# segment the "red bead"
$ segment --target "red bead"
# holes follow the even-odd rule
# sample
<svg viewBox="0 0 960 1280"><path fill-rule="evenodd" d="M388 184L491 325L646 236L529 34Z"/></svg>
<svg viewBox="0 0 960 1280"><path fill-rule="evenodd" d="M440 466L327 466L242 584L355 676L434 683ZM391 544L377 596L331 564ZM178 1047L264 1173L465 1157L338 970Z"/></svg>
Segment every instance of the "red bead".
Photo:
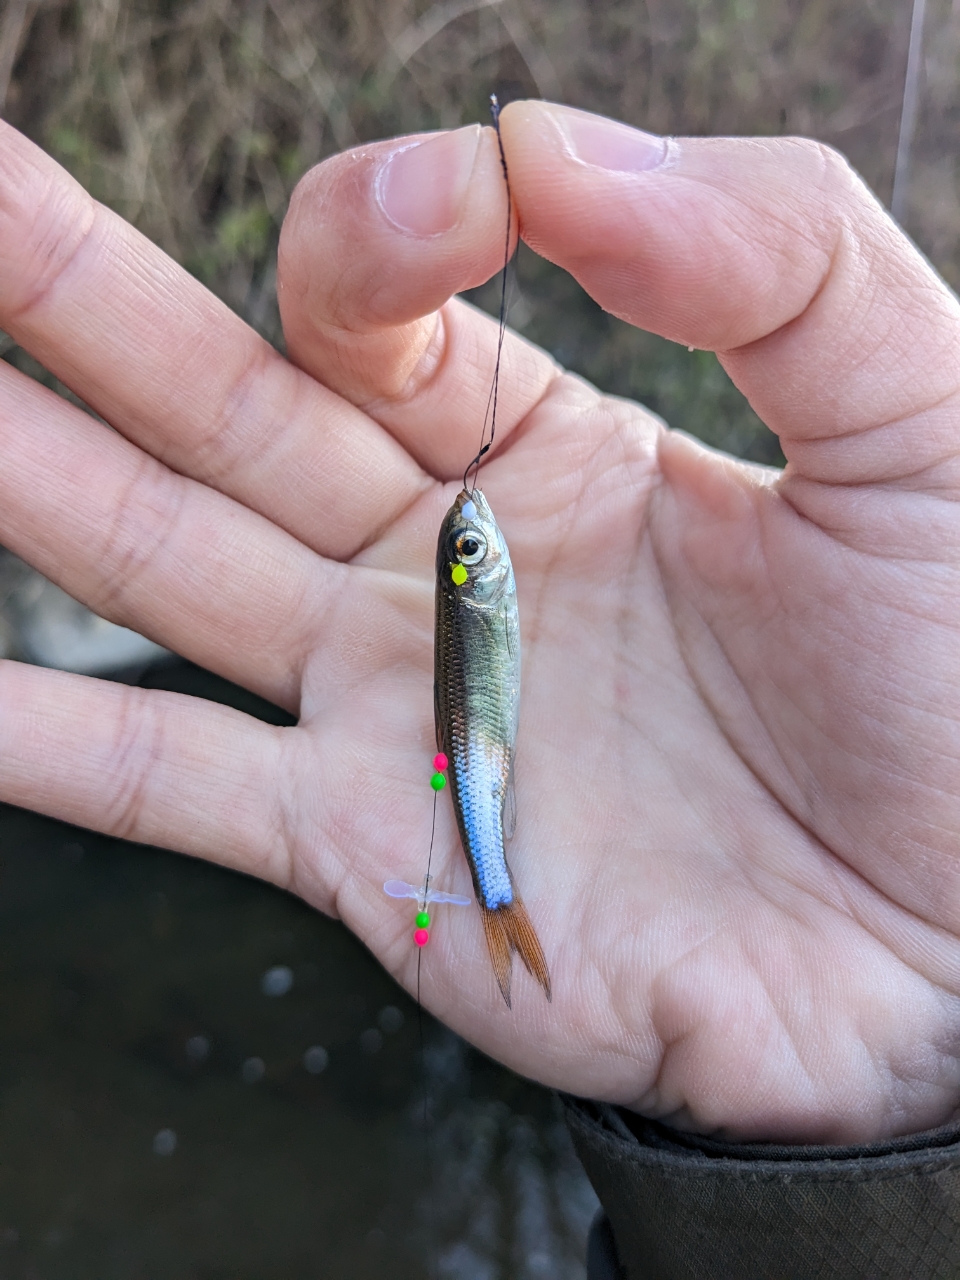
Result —
<svg viewBox="0 0 960 1280"><path fill-rule="evenodd" d="M442 772L446 770L448 766L448 758L444 753L440 752L434 757L433 764L434 769L439 772Z"/></svg>
<svg viewBox="0 0 960 1280"><path fill-rule="evenodd" d="M414 940L417 946L422 948L426 945L429 939L429 930L419 928L413 933Z"/></svg>

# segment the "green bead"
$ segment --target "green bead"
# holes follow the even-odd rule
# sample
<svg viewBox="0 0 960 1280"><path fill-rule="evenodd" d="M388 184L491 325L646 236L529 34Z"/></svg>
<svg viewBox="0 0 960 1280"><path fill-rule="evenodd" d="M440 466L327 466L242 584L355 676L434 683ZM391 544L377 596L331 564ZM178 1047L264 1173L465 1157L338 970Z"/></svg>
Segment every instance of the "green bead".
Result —
<svg viewBox="0 0 960 1280"><path fill-rule="evenodd" d="M429 928L430 924L430 915L425 911L421 911L416 916L415 922L418 928L425 929Z"/></svg>
<svg viewBox="0 0 960 1280"><path fill-rule="evenodd" d="M431 786L435 791L439 791L443 789L446 783L444 775L437 771L431 778Z"/></svg>

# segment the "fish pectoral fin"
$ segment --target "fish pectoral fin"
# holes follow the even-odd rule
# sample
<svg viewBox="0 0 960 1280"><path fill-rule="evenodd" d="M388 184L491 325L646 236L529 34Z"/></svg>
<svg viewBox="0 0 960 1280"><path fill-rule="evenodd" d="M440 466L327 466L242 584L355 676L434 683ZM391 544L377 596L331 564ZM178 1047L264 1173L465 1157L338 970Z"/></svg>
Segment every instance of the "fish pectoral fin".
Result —
<svg viewBox="0 0 960 1280"><path fill-rule="evenodd" d="M516 951L530 974L542 987L548 1001L552 1000L551 983L547 963L538 936L520 899L516 896L512 903L492 909L479 905L490 957L500 989L507 1006L511 1007L511 987L512 953Z"/></svg>
<svg viewBox="0 0 960 1280"><path fill-rule="evenodd" d="M504 839L509 841L513 837L516 828L517 816L513 760L512 760L507 778L504 796L503 817L503 827Z"/></svg>
<svg viewBox="0 0 960 1280"><path fill-rule="evenodd" d="M437 681L435 679L434 684L435 735L438 751L447 754L446 741L446 727L441 704L440 693Z"/></svg>

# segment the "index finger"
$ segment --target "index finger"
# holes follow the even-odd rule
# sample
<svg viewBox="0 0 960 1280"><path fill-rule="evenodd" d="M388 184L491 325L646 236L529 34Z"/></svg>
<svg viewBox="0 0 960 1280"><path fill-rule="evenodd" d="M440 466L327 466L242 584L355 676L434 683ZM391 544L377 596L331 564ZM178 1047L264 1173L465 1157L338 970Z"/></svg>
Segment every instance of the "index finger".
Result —
<svg viewBox="0 0 960 1280"><path fill-rule="evenodd" d="M494 130L475 127L377 143L332 157L305 176L294 193L279 244L278 289L289 358L377 419L433 476L456 479L474 454L486 415L495 368L499 368L497 432L499 449L543 397L559 371L547 355L508 329L499 342L496 321L450 296L487 280L502 266L515 238L515 221Z"/></svg>
<svg viewBox="0 0 960 1280"><path fill-rule="evenodd" d="M366 415L294 367L203 286L121 218L96 203L59 165L11 127L0 121L0 325L117 430L172 469L207 483L264 515L314 549L336 558L347 559L429 486L430 480L396 442Z"/></svg>

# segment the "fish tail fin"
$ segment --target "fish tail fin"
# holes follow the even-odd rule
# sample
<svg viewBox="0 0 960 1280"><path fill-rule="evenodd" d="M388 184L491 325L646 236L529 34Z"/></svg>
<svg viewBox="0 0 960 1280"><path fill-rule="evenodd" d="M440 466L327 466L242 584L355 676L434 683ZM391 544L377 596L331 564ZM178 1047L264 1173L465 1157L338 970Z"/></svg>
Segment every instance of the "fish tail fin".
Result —
<svg viewBox="0 0 960 1280"><path fill-rule="evenodd" d="M542 987L549 1002L553 999L548 967L541 944L524 906L516 895L512 902L492 909L479 904L490 957L499 986L507 1006L511 1007L511 985L512 953L516 951L530 974Z"/></svg>
<svg viewBox="0 0 960 1280"><path fill-rule="evenodd" d="M489 953L499 987L508 1008L511 1008L511 986L512 952L509 933L504 918L504 908L489 909L480 902L479 906Z"/></svg>

